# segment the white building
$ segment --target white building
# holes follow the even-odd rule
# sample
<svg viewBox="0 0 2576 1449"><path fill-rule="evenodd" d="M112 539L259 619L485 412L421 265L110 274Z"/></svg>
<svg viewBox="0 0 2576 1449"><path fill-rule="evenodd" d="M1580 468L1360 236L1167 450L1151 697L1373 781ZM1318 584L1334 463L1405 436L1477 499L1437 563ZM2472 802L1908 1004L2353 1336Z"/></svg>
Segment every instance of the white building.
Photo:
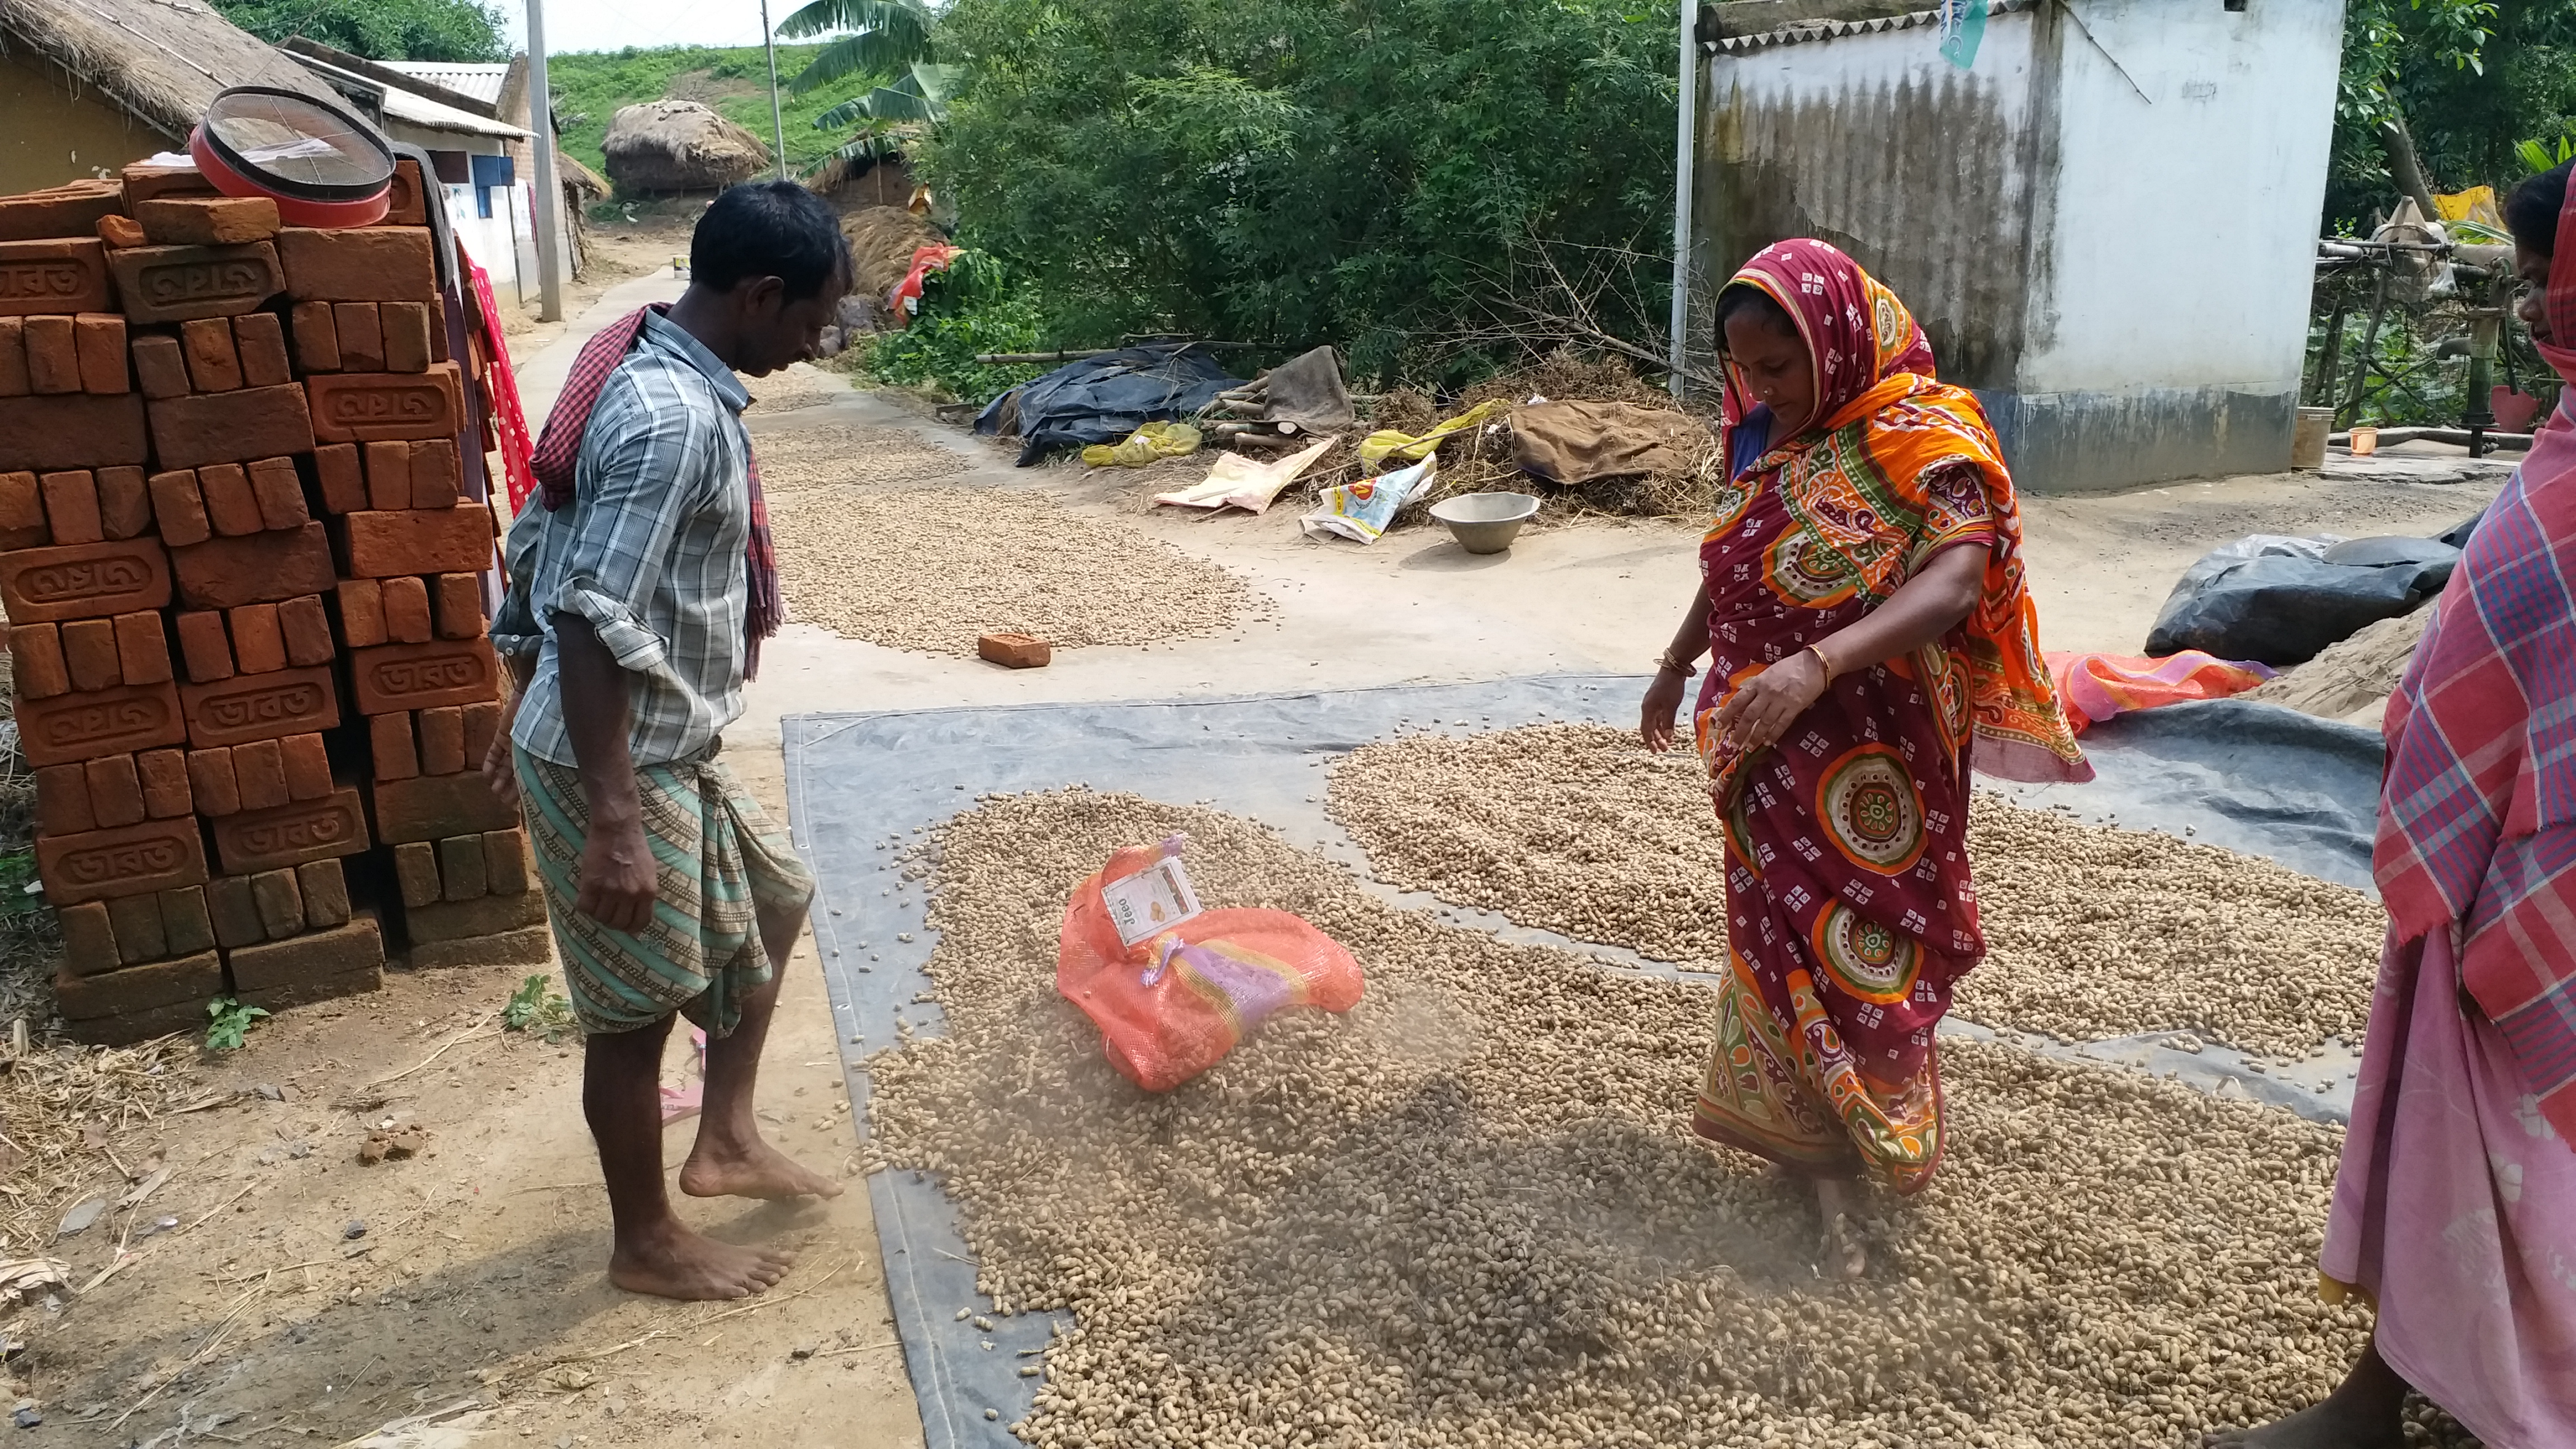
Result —
<svg viewBox="0 0 2576 1449"><path fill-rule="evenodd" d="M2024 486L2062 491L2286 468L2302 366L2342 39L2343 0L1987 0L1982 39L1965 67L1943 54L1943 14L1924 0L1729 0L1703 7L1693 219L1694 343L1712 352L1715 291L1747 256L1778 239L1813 235L1843 247L1900 294L1930 334L1943 376L1981 394Z"/></svg>

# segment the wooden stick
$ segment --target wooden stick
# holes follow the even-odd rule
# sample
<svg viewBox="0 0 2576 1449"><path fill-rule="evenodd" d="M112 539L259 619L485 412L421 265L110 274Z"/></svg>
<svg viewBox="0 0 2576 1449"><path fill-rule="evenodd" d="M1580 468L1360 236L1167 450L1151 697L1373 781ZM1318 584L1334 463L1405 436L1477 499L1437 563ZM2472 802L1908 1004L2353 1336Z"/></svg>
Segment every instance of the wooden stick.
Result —
<svg viewBox="0 0 2576 1449"><path fill-rule="evenodd" d="M414 1066L367 1083L365 1090L370 1090L407 1076L428 1066L451 1047L469 1039L479 1039L472 1036L473 1032L492 1020L497 1012L487 1012L455 1036L451 1037ZM496 1030L488 1035L496 1037L502 1033Z"/></svg>

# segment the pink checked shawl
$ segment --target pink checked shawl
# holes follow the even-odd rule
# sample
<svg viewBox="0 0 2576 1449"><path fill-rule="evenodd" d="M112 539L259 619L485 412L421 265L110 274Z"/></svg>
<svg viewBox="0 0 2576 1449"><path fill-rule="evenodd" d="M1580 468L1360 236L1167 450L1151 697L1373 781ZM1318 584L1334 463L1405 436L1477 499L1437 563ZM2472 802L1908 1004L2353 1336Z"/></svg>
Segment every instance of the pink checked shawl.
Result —
<svg viewBox="0 0 2576 1449"><path fill-rule="evenodd" d="M2562 1136L2576 1141L2576 412L2576 187L2559 225L2545 305L2553 342L2539 350L2570 385L2522 465L2478 525L2384 718L2388 751L2373 869L2401 942L2441 929L2453 931L2464 988L2506 1041L2542 1114Z"/></svg>

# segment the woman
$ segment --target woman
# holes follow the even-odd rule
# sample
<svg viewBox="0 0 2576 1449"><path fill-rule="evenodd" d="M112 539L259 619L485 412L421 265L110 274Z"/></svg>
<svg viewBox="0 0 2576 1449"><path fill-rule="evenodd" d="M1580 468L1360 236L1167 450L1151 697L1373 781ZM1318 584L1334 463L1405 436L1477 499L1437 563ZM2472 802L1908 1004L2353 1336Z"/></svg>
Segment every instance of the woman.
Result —
<svg viewBox="0 0 2576 1449"><path fill-rule="evenodd" d="M2525 295L2517 308L2542 356L2570 385L2521 466L2476 528L2382 721L2388 753L2373 867L2391 921L2320 1265L2329 1301L2355 1296L2377 1308L2373 1337L2346 1379L2323 1403L2262 1429L2211 1437L2210 1443L2260 1449L2393 1449L2403 1443L2400 1409L2410 1383L2493 1449L2549 1449L2576 1444L2576 1101L2576 208L2567 165L2524 182L2506 207Z"/></svg>
<svg viewBox="0 0 2576 1449"><path fill-rule="evenodd" d="M1900 301L1833 246L1802 239L1765 249L1720 294L1719 313L1729 366L1723 439L1730 478L1702 547L1702 580L1645 697L1641 733L1649 749L1668 748L1686 681L1703 653L1713 656L1693 719L1728 842L1730 970L1721 992L1721 1031L1695 1111L1694 1129L1815 1180L1825 1229L1824 1271L1856 1278L1866 1259L1850 1220L1852 1183L1866 1171L1905 1193L1930 1180L1944 1145L1933 1029L1984 947L1965 848L1972 738L1979 769L2023 779L2090 779L2041 661L2034 608L2022 581L2017 506L1997 440L1972 394L1937 382L1929 344Z"/></svg>

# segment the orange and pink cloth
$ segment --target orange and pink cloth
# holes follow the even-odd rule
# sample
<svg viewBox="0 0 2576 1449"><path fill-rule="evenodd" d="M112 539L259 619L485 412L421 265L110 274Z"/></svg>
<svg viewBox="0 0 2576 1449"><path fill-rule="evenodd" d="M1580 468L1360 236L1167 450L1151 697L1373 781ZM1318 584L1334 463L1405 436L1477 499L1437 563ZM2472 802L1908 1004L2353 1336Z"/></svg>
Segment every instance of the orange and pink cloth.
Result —
<svg viewBox="0 0 2576 1449"><path fill-rule="evenodd" d="M2044 657L2071 728L2079 735L2091 725L2124 713L2185 702L2223 698L2247 691L2275 676L2275 671L2260 663L2226 661L2197 650L2187 650L2168 657L2152 658L2095 653L2049 652Z"/></svg>

